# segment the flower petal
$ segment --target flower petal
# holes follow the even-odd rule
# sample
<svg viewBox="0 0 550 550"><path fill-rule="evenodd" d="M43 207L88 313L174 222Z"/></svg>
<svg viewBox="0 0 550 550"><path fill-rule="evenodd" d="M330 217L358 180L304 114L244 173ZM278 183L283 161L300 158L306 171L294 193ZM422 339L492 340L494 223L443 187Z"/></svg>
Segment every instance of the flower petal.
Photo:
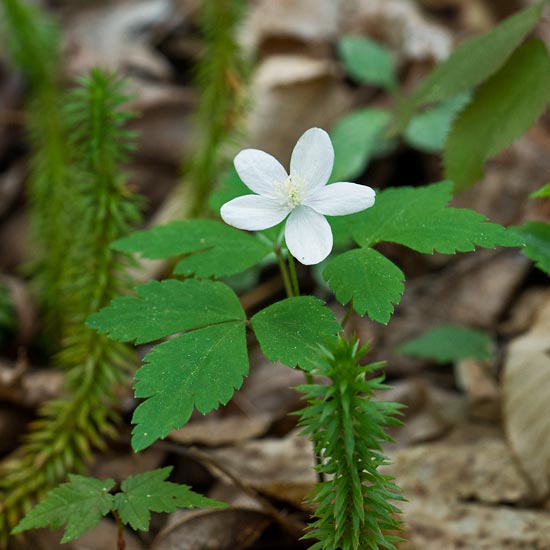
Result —
<svg viewBox="0 0 550 550"><path fill-rule="evenodd" d="M278 224L289 214L290 208L272 199L257 195L245 195L236 198L226 203L222 206L220 211L222 219L228 224L240 229L249 230L261 230L269 228Z"/></svg>
<svg viewBox="0 0 550 550"><path fill-rule="evenodd" d="M328 134L323 130L319 128L312 128L304 133L297 142L292 154L290 166L290 172L292 176L297 176L302 179L310 190L320 187L326 184L332 171L334 160L334 150Z"/></svg>
<svg viewBox="0 0 550 550"><path fill-rule="evenodd" d="M367 186L345 182L339 182L322 187L317 190L304 200L303 204L310 207L320 214L334 216L344 215L359 212L373 206L375 199L375 191L371 188Z"/></svg>
<svg viewBox="0 0 550 550"><path fill-rule="evenodd" d="M245 149L237 154L234 160L234 165L240 178L251 190L260 195L273 198L275 195L273 183L277 182L283 182L288 178L288 174L282 165L272 156L260 150L252 149Z"/></svg>
<svg viewBox="0 0 550 550"><path fill-rule="evenodd" d="M308 207L304 206L300 206L292 211L286 223L285 230L285 238L287 246L290 252L297 260L306 265L311 265L319 263L329 255L332 249L333 243L332 231L328 222L324 217Z"/></svg>

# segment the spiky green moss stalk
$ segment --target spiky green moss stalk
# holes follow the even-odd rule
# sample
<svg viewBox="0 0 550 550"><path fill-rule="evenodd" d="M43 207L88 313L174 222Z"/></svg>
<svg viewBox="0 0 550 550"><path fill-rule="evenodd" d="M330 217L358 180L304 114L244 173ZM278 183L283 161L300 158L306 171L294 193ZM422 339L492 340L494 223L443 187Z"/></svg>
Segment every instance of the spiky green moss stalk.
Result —
<svg viewBox="0 0 550 550"><path fill-rule="evenodd" d="M59 329L64 309L60 296L64 281L64 268L66 264L69 229L75 220L72 215L74 210L69 157L70 153L65 129L62 120L62 94L60 88L60 74L59 33L53 21L41 10L29 3L18 0L0 0L0 8L2 41L6 46L14 63L26 76L29 86L29 91L26 109L32 155L31 170L28 192L30 208L30 218L33 241L37 246L32 255L31 268L36 289L45 314L44 325L50 341L56 341L59 336Z"/></svg>
<svg viewBox="0 0 550 550"><path fill-rule="evenodd" d="M106 439L115 434L115 402L117 389L126 381L128 372L133 362L133 355L126 346L98 334L85 326L85 321L89 315L110 302L113 297L128 290L130 283L127 277L127 260L110 250L109 245L115 239L127 234L139 217L134 199L125 187L120 167L128 152L130 135L122 128L130 115L119 110L126 99L121 84L115 77L94 70L69 99L66 115L71 129L70 135L76 156L73 163L78 169L78 188L72 191L80 195L75 204L84 206L77 213L80 221L75 227L67 254L67 283L63 290L67 315L62 326L63 347L56 362L67 370L66 397L47 403L40 412L38 420L32 425L25 443L0 468L0 535L6 536L9 530L32 505L57 483L64 481L69 472L83 470L94 449L103 449Z"/></svg>
<svg viewBox="0 0 550 550"><path fill-rule="evenodd" d="M400 424L395 417L400 408L400 404L375 401L371 398L375 391L386 388L381 377L367 379L368 375L379 368L381 364L360 365L359 360L368 352L366 348L360 349L356 340L347 341L342 337L326 351L325 359L313 373L330 379L328 385L310 384L299 387L308 401L308 406L298 413L303 433L312 439L316 455L319 459L317 469L326 480L319 483L309 497L309 502L315 506L315 520L305 538L317 539L311 550L395 550L395 544L401 539L394 533L400 529L399 510L392 502L403 500L391 477L378 473L378 468L389 463L381 448L381 442L392 440L384 431L385 426Z"/></svg>
<svg viewBox="0 0 550 550"><path fill-rule="evenodd" d="M198 139L189 164L184 168L186 183L192 186L191 192L192 202L189 212L192 218L204 213L208 197L217 181L220 171L220 163L224 157L224 146L230 142L242 122L244 108L246 104L245 91L248 69L236 38L236 31L244 13L245 5L244 0L201 0L199 7L199 23L203 41L203 49L197 64L197 82L200 97L196 117Z"/></svg>

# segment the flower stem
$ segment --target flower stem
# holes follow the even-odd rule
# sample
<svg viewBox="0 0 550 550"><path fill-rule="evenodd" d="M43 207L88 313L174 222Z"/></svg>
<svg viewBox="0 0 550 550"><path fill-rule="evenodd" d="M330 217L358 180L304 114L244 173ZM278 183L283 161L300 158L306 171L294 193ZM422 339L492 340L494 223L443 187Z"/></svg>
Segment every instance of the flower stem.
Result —
<svg viewBox="0 0 550 550"><path fill-rule="evenodd" d="M126 545L124 537L124 526L121 518L118 512L114 511L113 514L115 518L117 527L117 550L126 550Z"/></svg>
<svg viewBox="0 0 550 550"><path fill-rule="evenodd" d="M290 274L293 290L295 296L299 296L300 294L299 284L297 276L295 263L294 258L290 252L288 254L288 261Z"/></svg>
<svg viewBox="0 0 550 550"><path fill-rule="evenodd" d="M282 253L281 247L277 244L274 249L277 257L278 263L281 273L287 297L291 297L294 296L293 287L291 283L287 266Z"/></svg>
<svg viewBox="0 0 550 550"><path fill-rule="evenodd" d="M353 312L354 311L352 303L350 303L345 314L341 324L342 328L345 328L350 319Z"/></svg>

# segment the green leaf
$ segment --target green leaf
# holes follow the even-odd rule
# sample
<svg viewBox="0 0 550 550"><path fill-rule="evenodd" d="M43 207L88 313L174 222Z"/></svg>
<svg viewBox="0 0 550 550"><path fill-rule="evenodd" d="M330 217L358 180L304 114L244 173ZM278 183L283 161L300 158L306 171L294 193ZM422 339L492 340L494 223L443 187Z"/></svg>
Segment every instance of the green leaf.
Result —
<svg viewBox="0 0 550 550"><path fill-rule="evenodd" d="M514 227L510 229L515 233L525 242L525 247L522 249L522 253L535 262L535 266L547 274L550 274L550 225L539 221L526 222L523 226Z"/></svg>
<svg viewBox="0 0 550 550"><path fill-rule="evenodd" d="M398 304L404 291L404 275L398 267L374 249L368 248L362 248L346 252L330 260L323 273L324 278L340 303L344 305L352 300L355 311L360 315L367 313L372 320L385 324L389 321L394 309L394 304Z"/></svg>
<svg viewBox="0 0 550 550"><path fill-rule="evenodd" d="M548 183L536 191L530 194L528 198L546 198L550 197L550 183Z"/></svg>
<svg viewBox="0 0 550 550"><path fill-rule="evenodd" d="M464 93L425 111L415 116L411 121L404 134L404 138L409 144L418 149L430 153L437 153L442 151L452 123L456 116L471 99L471 93Z"/></svg>
<svg viewBox="0 0 550 550"><path fill-rule="evenodd" d="M485 34L471 38L463 42L446 61L438 65L419 85L412 94L411 101L415 106L442 101L472 89L496 72L506 61L525 37L539 21L545 2L539 2L510 17Z"/></svg>
<svg viewBox="0 0 550 550"><path fill-rule="evenodd" d="M445 363L470 358L482 360L490 359L493 355L493 343L491 337L483 331L459 325L444 325L430 330L418 337L401 344L396 350L397 353L435 360L440 363Z"/></svg>
<svg viewBox="0 0 550 550"><path fill-rule="evenodd" d="M331 178L331 182L344 181L351 181L364 172L371 158L378 148L383 137L383 133L391 118L389 112L379 109L361 109L353 112L340 119L330 133L335 153L335 159Z"/></svg>
<svg viewBox="0 0 550 550"><path fill-rule="evenodd" d="M174 273L187 276L194 275L201 278L212 277L227 277L244 272L264 259L273 250L268 244L250 234L216 221L195 219L195 220L175 221L163 226L159 226L146 231L139 231L126 238L114 242L112 246L115 250L127 253L139 253L149 259L168 258L185 254L189 255L177 263Z"/></svg>
<svg viewBox="0 0 550 550"><path fill-rule="evenodd" d="M136 452L146 448L157 439L166 437L172 428L179 429L188 421L194 408L205 414L230 400L235 390L241 387L243 379L248 373L248 358L244 323L239 321L219 324L183 334L156 346L144 359L144 364L136 373L135 397L140 398L148 398L135 409L132 422L136 425L133 431L132 446Z"/></svg>
<svg viewBox="0 0 550 550"><path fill-rule="evenodd" d="M46 499L30 511L13 530L13 535L30 529L48 527L53 530L61 527L66 524L64 535L61 542L65 543L78 538L98 524L101 518L111 511L114 496L109 493L116 483L112 479L100 480L92 478L69 474L70 482L62 484L48 493Z"/></svg>
<svg viewBox="0 0 550 550"><path fill-rule="evenodd" d="M372 246L379 242L392 242L400 244L422 253L434 253L453 254L457 252L473 251L476 247L493 248L497 246L522 246L522 240L501 226L488 222L485 216L471 210L445 207L452 197L452 182L441 182L432 185L415 188L408 187L390 188L377 194L375 205L355 218L353 237L360 246Z"/></svg>
<svg viewBox="0 0 550 550"><path fill-rule="evenodd" d="M111 305L90 316L86 325L103 334L108 334L111 338L125 342L134 341L138 344L154 341L178 332L202 327L216 323L245 319L245 314L235 293L225 284L208 280L200 281L190 279L183 281L170 279L161 282L152 281L136 288L137 297L119 297L112 301Z"/></svg>
<svg viewBox="0 0 550 550"><path fill-rule="evenodd" d="M324 344L326 339L340 332L341 328L332 311L319 299L309 296L302 296L285 299L266 308L252 317L251 323L261 348L266 357L272 361L279 361L290 367L300 366L306 370L311 363L312 357L317 355L320 350L320 345Z"/></svg>
<svg viewBox="0 0 550 550"><path fill-rule="evenodd" d="M380 86L386 89L392 88L395 84L395 63L391 53L384 47L372 40L364 37L354 36L345 36L339 41L338 46L339 52L348 73L357 80L363 83Z"/></svg>
<svg viewBox="0 0 550 550"><path fill-rule="evenodd" d="M446 176L454 182L456 191L463 190L482 178L485 161L503 150L528 129L544 110L550 98L550 60L543 41L535 39L528 42L516 51L501 70L481 86L470 103L457 119L446 143L444 161Z"/></svg>
<svg viewBox="0 0 550 550"><path fill-rule="evenodd" d="M172 470L172 466L145 472L129 478L122 482L121 487L122 492L118 493L114 496L114 506L124 524L129 524L135 530L148 531L150 522L150 512L167 513L175 512L179 508L216 507L226 507L227 504L208 498L194 492L187 486L165 481Z"/></svg>

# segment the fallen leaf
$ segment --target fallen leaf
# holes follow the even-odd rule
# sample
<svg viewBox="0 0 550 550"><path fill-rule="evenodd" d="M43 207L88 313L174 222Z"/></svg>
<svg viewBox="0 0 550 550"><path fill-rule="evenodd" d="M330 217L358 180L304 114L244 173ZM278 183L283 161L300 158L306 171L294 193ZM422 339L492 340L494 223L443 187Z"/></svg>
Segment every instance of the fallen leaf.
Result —
<svg viewBox="0 0 550 550"><path fill-rule="evenodd" d="M509 346L505 362L502 383L504 422L508 439L513 450L532 484L533 495L537 498L545 498L550 492L550 417L548 410L548 402L550 391L550 297L541 304L537 319L528 333L512 341Z"/></svg>

